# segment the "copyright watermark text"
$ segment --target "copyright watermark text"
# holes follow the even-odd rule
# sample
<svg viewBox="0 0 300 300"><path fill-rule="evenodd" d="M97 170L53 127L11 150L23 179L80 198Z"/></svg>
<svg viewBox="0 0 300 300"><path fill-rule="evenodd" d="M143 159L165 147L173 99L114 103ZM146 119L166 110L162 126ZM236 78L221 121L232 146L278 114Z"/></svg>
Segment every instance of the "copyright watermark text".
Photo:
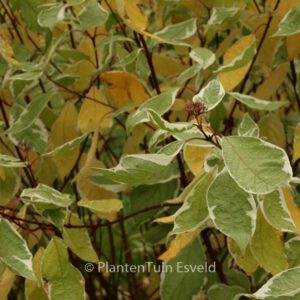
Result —
<svg viewBox="0 0 300 300"><path fill-rule="evenodd" d="M216 272L216 263L208 264L206 261L204 264L196 265L187 265L180 261L175 264L171 265L172 264L165 264L157 265L153 262L146 262L142 265L131 265L127 264L119 265L113 265L106 262L100 262L96 264L86 263L84 267L86 272L94 272L92 271L111 273L142 273L149 272L153 271L157 273L168 272L187 273L191 272L192 273L209 273Z"/></svg>

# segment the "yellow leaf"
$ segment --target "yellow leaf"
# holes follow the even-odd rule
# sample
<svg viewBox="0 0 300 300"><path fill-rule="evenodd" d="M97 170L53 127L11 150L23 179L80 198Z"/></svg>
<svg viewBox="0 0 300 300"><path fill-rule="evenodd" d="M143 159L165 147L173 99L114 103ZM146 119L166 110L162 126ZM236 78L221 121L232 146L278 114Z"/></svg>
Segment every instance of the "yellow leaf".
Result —
<svg viewBox="0 0 300 300"><path fill-rule="evenodd" d="M147 27L148 20L145 14L144 14L142 5L141 1L137 0L124 0L125 8L125 12L130 21L134 23L136 27L142 30L145 30Z"/></svg>
<svg viewBox="0 0 300 300"><path fill-rule="evenodd" d="M63 227L63 236L64 240L68 246L77 256L83 260L90 262L97 263L99 260L98 256L94 249L88 232L86 228L75 228ZM82 226L83 223L80 218L76 215L72 213L68 212L66 219L67 224L75 226Z"/></svg>
<svg viewBox="0 0 300 300"><path fill-rule="evenodd" d="M176 237L170 244L169 248L162 254L158 257L158 259L163 260L168 260L174 258L180 254L181 250L189 244L198 236L199 232L199 230L195 230L197 231L193 231L180 234L176 235Z"/></svg>
<svg viewBox="0 0 300 300"><path fill-rule="evenodd" d="M186 106L186 102L182 99L176 99L171 109L173 111L180 112L184 111Z"/></svg>
<svg viewBox="0 0 300 300"><path fill-rule="evenodd" d="M171 215L171 216L162 217L154 219L153 222L162 223L168 224L170 223L174 223L175 219L175 215Z"/></svg>
<svg viewBox="0 0 300 300"><path fill-rule="evenodd" d="M250 62L235 70L224 72L219 73L217 77L221 82L225 90L225 91L229 91L235 88L243 79L249 69L251 62ZM249 35L241 38L233 45L227 50L224 56L224 65L230 64L234 59L240 55L255 42L255 35Z"/></svg>
<svg viewBox="0 0 300 300"><path fill-rule="evenodd" d="M116 0L116 4L118 12L124 22L132 29L136 31L142 33L146 28L147 30L148 20L143 11L141 1L137 0Z"/></svg>
<svg viewBox="0 0 300 300"><path fill-rule="evenodd" d="M6 81L1 83L2 85L1 89L0 90L0 97L6 101L7 103L12 105L14 103L15 99L15 98L10 87L11 86L11 82L7 80ZM8 115L10 112L10 107L5 105L4 108L6 114ZM1 113L0 120L4 121L3 118L2 114Z"/></svg>
<svg viewBox="0 0 300 300"><path fill-rule="evenodd" d="M182 196L181 198L182 194L180 194L180 196L173 199L169 199L163 202L170 204L180 204L184 202L184 200Z"/></svg>
<svg viewBox="0 0 300 300"><path fill-rule="evenodd" d="M117 218L117 213L123 208L123 204L121 200L117 199L114 199L96 200L83 199L78 202L78 206L86 207L96 214L99 218L108 220L109 221L113 221Z"/></svg>
<svg viewBox="0 0 300 300"><path fill-rule="evenodd" d="M134 128L131 133L131 134L126 141L125 146L124 144L123 154L134 154L140 152L140 144L143 144L144 137L146 133L145 130L145 126L144 124L140 124Z"/></svg>
<svg viewBox="0 0 300 300"><path fill-rule="evenodd" d="M26 46L27 47L32 50L36 50L36 45L40 45L44 40L44 37L35 32L31 30L30 29L22 19L16 13L14 16L18 25L19 33L22 38L23 41ZM17 39L18 39L18 35L15 30L13 30L14 38Z"/></svg>
<svg viewBox="0 0 300 300"><path fill-rule="evenodd" d="M260 64L266 64L267 66L271 66L274 55L275 50L276 51L278 43L280 40L280 38L271 36L278 30L279 21L280 22L290 9L292 9L296 4L300 2L299 0L291 0L287 1L280 1L277 9L274 15L266 36L259 53L256 62ZM270 17L269 13L265 13L256 19L260 19L260 23L256 23L252 26L252 30L256 32L257 41L260 41L263 35L264 30L265 30L268 19ZM276 3L277 2L272 0L266 2L266 11L273 11Z"/></svg>
<svg viewBox="0 0 300 300"><path fill-rule="evenodd" d="M79 136L77 129L77 112L75 107L73 103L68 102L64 107L61 113L57 119L54 123L52 127L49 139L50 149L51 150ZM58 173L61 179L68 174L74 165L78 156L79 150L79 146L70 151L66 153L58 154L52 158L57 168Z"/></svg>
<svg viewBox="0 0 300 300"><path fill-rule="evenodd" d="M157 74L164 77L175 77L177 78L187 67L187 66L183 64L180 60L173 57L168 56L164 55L157 54L153 55L153 63Z"/></svg>
<svg viewBox="0 0 300 300"><path fill-rule="evenodd" d="M4 181L6 177L5 172L5 168L4 167L0 167L0 180Z"/></svg>
<svg viewBox="0 0 300 300"><path fill-rule="evenodd" d="M290 9L294 7L297 3L300 3L300 1L298 0L290 0L288 1L280 1L276 13L277 17L281 20ZM269 9L274 9L275 5L277 1L275 0L267 0L266 3L266 8Z"/></svg>
<svg viewBox="0 0 300 300"><path fill-rule="evenodd" d="M230 239L228 239L228 247L231 254L234 258L237 263L249 276L253 274L257 269L258 268L258 264L251 252L249 245L247 247L244 254L242 252L234 240Z"/></svg>
<svg viewBox="0 0 300 300"><path fill-rule="evenodd" d="M37 176L38 182L43 183L47 185L51 186L53 182L57 177L58 174L56 166L52 158L51 157L47 157L43 159L40 170L38 172Z"/></svg>
<svg viewBox="0 0 300 300"><path fill-rule="evenodd" d="M184 149L184 159L192 173L196 176L202 174L204 171L204 160L210 149L210 147L200 147L192 145L187 144Z"/></svg>
<svg viewBox="0 0 300 300"><path fill-rule="evenodd" d="M289 61L291 61L295 59L300 52L300 42L299 44L300 37L300 33L293 35L287 37L287 43L288 57Z"/></svg>
<svg viewBox="0 0 300 300"><path fill-rule="evenodd" d="M263 82L262 84L258 86L254 96L259 99L268 99L272 97L275 92L276 94L276 92L282 83L288 70L288 64L281 64L272 71L269 75Z"/></svg>
<svg viewBox="0 0 300 300"><path fill-rule="evenodd" d="M95 175L96 171L92 168L96 167L99 168L104 167L103 163L93 158L90 163L91 167L87 167L86 166L84 170L80 169L80 176L77 177L76 182L77 187L81 197L90 199L91 200L104 199L115 198L117 195L114 193L98 186L94 184L90 181L89 177ZM82 155L83 160L80 161L80 165L86 161L86 155Z"/></svg>
<svg viewBox="0 0 300 300"><path fill-rule="evenodd" d="M115 105L119 107L129 102L137 103L141 103L148 99L149 95L145 87L142 83L135 75L122 71L109 71L101 75L101 79L106 82L108 86L107 89L109 94L113 101L114 101Z"/></svg>
<svg viewBox="0 0 300 300"><path fill-rule="evenodd" d="M0 28L0 53L6 61L12 64L18 65L19 63L14 57L14 53L11 44L11 40L9 39L7 34L3 31L1 27Z"/></svg>
<svg viewBox="0 0 300 300"><path fill-rule="evenodd" d="M219 251L225 247L226 245L226 237L221 233L217 233L215 234L210 234L209 236L209 240L211 245L214 250Z"/></svg>
<svg viewBox="0 0 300 300"><path fill-rule="evenodd" d="M79 45L78 50L79 50L86 54L90 58L90 62L91 62L93 66L97 67L99 63L99 59L102 57L103 53L103 47L95 47L94 42L97 46L100 42L102 38L103 39L107 34L105 28L99 27L95 28L93 28L89 30L89 32L91 36L95 36L95 40L93 43L93 40L88 36L84 36Z"/></svg>
<svg viewBox="0 0 300 300"><path fill-rule="evenodd" d="M20 186L20 178L19 173L16 169L0 167L0 173L2 173L2 175L0 178L0 204L5 204L13 198L16 194L17 193Z"/></svg>
<svg viewBox="0 0 300 300"><path fill-rule="evenodd" d="M236 57L240 55L255 42L255 36L251 34L252 35L248 35L241 38L233 45L227 50L224 56L224 65L230 64Z"/></svg>
<svg viewBox="0 0 300 300"><path fill-rule="evenodd" d="M88 56L89 56L90 61L95 67L96 63L96 55L92 39L87 36L84 36L80 43L78 47L78 50L82 51L82 52Z"/></svg>
<svg viewBox="0 0 300 300"><path fill-rule="evenodd" d="M47 300L48 298L43 286L41 274L41 264L42 258L44 254L44 250L43 248L39 248L35 255L33 259L33 270L35 275L37 279L37 281L26 279L25 284L25 289L26 299L33 300Z"/></svg>
<svg viewBox="0 0 300 300"><path fill-rule="evenodd" d="M105 10L108 11L109 11L111 7L112 10L117 10L116 1L117 0L112 0L108 1L102 1L101 5L102 5Z"/></svg>
<svg viewBox="0 0 300 300"><path fill-rule="evenodd" d="M292 218L296 226L300 231L300 209L293 199L293 195L290 189L288 188L283 188L283 193L286 204Z"/></svg>
<svg viewBox="0 0 300 300"><path fill-rule="evenodd" d="M181 5L189 9L189 12L194 15L198 17L204 17L202 16L208 17L208 13L206 8L205 1L191 0L181 0Z"/></svg>
<svg viewBox="0 0 300 300"><path fill-rule="evenodd" d="M250 248L253 255L260 266L268 272L274 275L288 268L288 263L286 255L284 251L284 244L282 238L282 233L274 228L265 220L261 210L258 210L256 228L255 232L250 244Z"/></svg>
<svg viewBox="0 0 300 300"><path fill-rule="evenodd" d="M109 128L112 124L112 119L109 118L109 114L113 111L110 107L104 104L108 104L106 99L102 92L96 87L92 87L84 100L79 113L78 122L79 127L82 132L92 132L96 130L100 126L101 129ZM90 98L95 99L91 100Z"/></svg>
<svg viewBox="0 0 300 300"><path fill-rule="evenodd" d="M294 137L294 141L293 146L294 150L293 155L293 162L294 162L300 158L300 123L299 123L295 130Z"/></svg>
<svg viewBox="0 0 300 300"><path fill-rule="evenodd" d="M6 267L4 271L0 276L0 300L7 300L8 295L13 286L15 278L15 274L7 268Z"/></svg>
<svg viewBox="0 0 300 300"><path fill-rule="evenodd" d="M256 60L258 64L258 61L262 65L271 66L273 58L274 52L276 51L279 40L279 38L270 38L270 34L271 35L277 30L278 26L274 21L275 17L274 17L268 29L267 34L265 38ZM248 26L255 35L257 41L260 42L263 36L263 34L266 28L266 25L269 19L269 13L263 13L258 15L257 12L255 17L251 16L246 20Z"/></svg>
<svg viewBox="0 0 300 300"><path fill-rule="evenodd" d="M72 65L65 70L65 73L78 76L79 78L74 82L72 86L72 90L79 92L81 92L89 87L92 76L95 70L95 67L90 61L84 60ZM67 92L65 92L67 98L68 96L68 98L74 94Z"/></svg>
<svg viewBox="0 0 300 300"><path fill-rule="evenodd" d="M222 83L223 87L226 92L233 90L241 81L244 78L248 71L251 64L252 63L249 63L244 66L232 71L220 73L217 77L220 81Z"/></svg>
<svg viewBox="0 0 300 300"><path fill-rule="evenodd" d="M154 267L151 267L151 270L149 274L149 285L147 285L146 289L147 299L160 299L160 292L157 288L160 284L160 275L159 273L155 271Z"/></svg>
<svg viewBox="0 0 300 300"><path fill-rule="evenodd" d="M235 39L239 31L237 30L233 30L222 42L219 47L215 53L215 56L218 58L224 54L225 52L230 46Z"/></svg>
<svg viewBox="0 0 300 300"><path fill-rule="evenodd" d="M286 143L285 131L282 123L280 119L280 118L276 112L272 112L261 119L259 123L258 123L260 131L260 136L264 139L271 143L276 145L284 149L285 149Z"/></svg>

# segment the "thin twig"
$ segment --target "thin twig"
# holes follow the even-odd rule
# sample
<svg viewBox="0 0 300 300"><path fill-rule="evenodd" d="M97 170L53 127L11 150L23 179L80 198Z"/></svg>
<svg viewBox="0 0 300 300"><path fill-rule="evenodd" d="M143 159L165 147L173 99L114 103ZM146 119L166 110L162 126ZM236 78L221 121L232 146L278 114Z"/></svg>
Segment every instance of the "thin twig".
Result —
<svg viewBox="0 0 300 300"><path fill-rule="evenodd" d="M266 26L261 39L257 48L257 50L255 55L245 76L240 88L240 93L243 93L247 82L254 65L255 65L257 59L261 49L266 37L272 21L274 13L277 9L280 3L280 0L277 0L273 12L270 16L269 18ZM223 131L223 133L226 133L229 129L232 123L233 115L237 107L238 103L239 102L235 100L234 104L231 110Z"/></svg>
<svg viewBox="0 0 300 300"><path fill-rule="evenodd" d="M290 63L290 67L292 76L292 80L293 86L294 91L297 103L299 112L300 112L300 95L298 94L297 87L297 75L294 61L292 60Z"/></svg>
<svg viewBox="0 0 300 300"><path fill-rule="evenodd" d="M146 42L142 34L139 34L139 37L143 46L143 47L145 54L151 73L152 81L155 89L158 95L159 94L161 93L158 81L152 59L152 56L149 50Z"/></svg>

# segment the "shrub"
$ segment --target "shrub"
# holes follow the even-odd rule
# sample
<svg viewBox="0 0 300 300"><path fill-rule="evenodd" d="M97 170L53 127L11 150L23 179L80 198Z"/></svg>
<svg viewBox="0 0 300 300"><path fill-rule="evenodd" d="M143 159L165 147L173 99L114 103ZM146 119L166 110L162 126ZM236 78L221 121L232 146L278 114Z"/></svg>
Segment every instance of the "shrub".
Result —
<svg viewBox="0 0 300 300"><path fill-rule="evenodd" d="M54 300L109 299L159 299L167 300L200 299L300 299L300 198L299 194L300 128L299 122L300 100L299 60L300 44L300 1L178 0L174 1L84 0L45 1L39 0L1 0L0 57L1 97L0 174L0 299Z"/></svg>

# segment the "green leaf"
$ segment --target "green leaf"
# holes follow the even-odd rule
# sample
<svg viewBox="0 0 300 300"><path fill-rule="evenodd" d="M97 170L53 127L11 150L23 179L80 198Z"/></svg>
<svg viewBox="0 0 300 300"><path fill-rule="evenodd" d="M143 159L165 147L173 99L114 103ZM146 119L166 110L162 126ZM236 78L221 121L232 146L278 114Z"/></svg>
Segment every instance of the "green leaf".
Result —
<svg viewBox="0 0 300 300"><path fill-rule="evenodd" d="M184 248L178 256L174 258L163 263L163 271L161 274L161 282L160 295L162 300L167 300L171 299L173 300L192 299L194 295L198 293L203 286L205 282L205 271L192 271L191 267L192 268L196 268L199 266L204 268L206 260L200 240L197 238L190 244ZM185 273L182 266L186 266L190 268Z"/></svg>
<svg viewBox="0 0 300 300"><path fill-rule="evenodd" d="M43 0L21 0L23 1L15 0L11 0L11 3L14 9L20 13L27 26L32 30L36 32L41 32L41 28L37 21L37 17L40 9L40 6L45 3Z"/></svg>
<svg viewBox="0 0 300 300"><path fill-rule="evenodd" d="M281 231L288 232L292 232L299 233L299 231L293 220L289 210L285 201L283 192L281 189L262 196L261 195L262 201L263 199L261 208L266 219L273 227Z"/></svg>
<svg viewBox="0 0 300 300"><path fill-rule="evenodd" d="M92 1L83 8L78 17L81 27L84 30L88 29L88 28L101 26L105 24L107 20L109 15L105 9L96 1Z"/></svg>
<svg viewBox="0 0 300 300"><path fill-rule="evenodd" d="M242 251L245 250L255 230L256 214L256 205L252 195L247 193L237 185L227 172L224 171L218 175L210 186L207 193L207 199L209 215L215 225L221 232L230 237L238 244Z"/></svg>
<svg viewBox="0 0 300 300"><path fill-rule="evenodd" d="M21 194L21 197L27 202L35 204L45 208L51 208L55 209L59 207L65 208L72 204L73 200L68 194L63 194L56 190L48 186L43 184L39 184L37 187L24 189Z"/></svg>
<svg viewBox="0 0 300 300"><path fill-rule="evenodd" d="M130 53L121 59L120 60L117 64L114 65L115 68L122 68L132 63L136 60L140 53L141 53L142 49L139 48L134 50Z"/></svg>
<svg viewBox="0 0 300 300"><path fill-rule="evenodd" d="M65 7L60 3L58 4L52 5L51 7L41 10L38 16L38 23L41 27L45 27L50 29L51 30L52 30L56 23L64 19L65 9Z"/></svg>
<svg viewBox="0 0 300 300"><path fill-rule="evenodd" d="M185 44L181 42L181 41L190 37L196 33L197 27L197 22L196 18L193 18L186 21L180 23L174 24L167 26L163 29L154 34L168 43L175 44L181 44L185 45Z"/></svg>
<svg viewBox="0 0 300 300"><path fill-rule="evenodd" d="M240 136L259 137L259 128L258 126L249 115L247 112L243 117L243 118L238 128L238 133Z"/></svg>
<svg viewBox="0 0 300 300"><path fill-rule="evenodd" d="M47 280L48 286L49 295L49 299L54 300L84 300L86 299L84 287L84 279L80 272L69 262L67 248L66 244L59 237L55 237L50 241L43 257L41 273L44 280Z"/></svg>
<svg viewBox="0 0 300 300"><path fill-rule="evenodd" d="M300 266L300 258L299 254L300 250L300 237L298 236L288 240L285 244L285 247L288 258L289 266L291 267L295 267Z"/></svg>
<svg viewBox="0 0 300 300"><path fill-rule="evenodd" d="M278 31L273 35L275 36L289 36L297 33L300 32L300 4L299 4L295 6L285 15L285 16L280 23Z"/></svg>
<svg viewBox="0 0 300 300"><path fill-rule="evenodd" d="M0 166L8 168L14 168L25 167L26 165L26 163L15 157L8 155L0 154Z"/></svg>
<svg viewBox="0 0 300 300"><path fill-rule="evenodd" d="M138 56L136 60L136 72L139 77L144 81L146 82L148 79L151 73L151 71L147 61L147 59L142 51L140 51Z"/></svg>
<svg viewBox="0 0 300 300"><path fill-rule="evenodd" d="M213 7L210 17L207 23L209 25L219 25L221 24L228 19L236 15L239 10L238 8L217 7Z"/></svg>
<svg viewBox="0 0 300 300"><path fill-rule="evenodd" d="M230 286L223 284L216 284L209 288L207 295L209 299L210 300L222 300L226 299L227 300L232 300L237 298L234 298L238 295L241 295L245 293L245 291L242 287L238 286Z"/></svg>
<svg viewBox="0 0 300 300"><path fill-rule="evenodd" d="M133 43L134 41L128 37L125 36L120 34L114 34L112 35L106 36L100 41L99 46L113 45L113 43L118 42L131 42Z"/></svg>
<svg viewBox="0 0 300 300"><path fill-rule="evenodd" d="M214 177L214 173L208 173L203 175L196 177L184 190L179 197L180 200L183 201L183 205L179 208L175 214L175 218L174 227L171 234L177 234L181 233L195 230L202 227L208 220L208 209L206 200L206 196L208 188L212 181Z"/></svg>
<svg viewBox="0 0 300 300"><path fill-rule="evenodd" d="M299 284L300 280L300 267L294 268L286 270L278 274L270 279L257 291L252 295L258 299L264 299L268 297L294 296L300 293L300 288Z"/></svg>
<svg viewBox="0 0 300 300"><path fill-rule="evenodd" d="M276 110L284 106L289 103L286 101L270 101L258 99L252 96L242 94L234 92L230 93L229 93L232 97L247 106L253 109L260 110L271 111Z"/></svg>
<svg viewBox="0 0 300 300"><path fill-rule="evenodd" d="M205 140L203 140L204 136L203 135L199 130L198 128L195 128L191 129L181 133L177 133L173 134L173 137L177 140L184 142L186 144L193 145L201 147L210 147L212 146L211 143Z"/></svg>
<svg viewBox="0 0 300 300"><path fill-rule="evenodd" d="M97 169L106 177L111 180L121 183L125 183L133 185L146 184L150 184L154 182L159 182L160 180L167 179L165 171L169 172L168 171L167 167L178 153L179 153L182 147L182 142L174 142L169 144L163 148L157 153L153 154L144 154L128 155L122 158L117 166L113 168L109 169Z"/></svg>
<svg viewBox="0 0 300 300"><path fill-rule="evenodd" d="M205 69L207 68L214 63L216 59L215 54L208 49L206 48L194 48L189 54L190 57L196 62L197 62L201 69Z"/></svg>
<svg viewBox="0 0 300 300"><path fill-rule="evenodd" d="M0 256L0 260L17 274L25 278L34 279L34 275L32 267L32 255L29 250L25 240L22 237L14 228L8 221L0 218L0 233L1 239Z"/></svg>
<svg viewBox="0 0 300 300"><path fill-rule="evenodd" d="M145 209L148 207L157 205L161 203L166 200L173 199L177 195L178 187L178 181L179 180L175 179L170 181L162 183L150 185L141 185L135 188L130 195L128 201L124 202L124 216L134 212ZM136 215L133 219L133 223L137 226L147 221L156 215L160 208L154 209L144 213ZM143 199L143 201L140 200Z"/></svg>
<svg viewBox="0 0 300 300"><path fill-rule="evenodd" d="M10 80L18 82L19 81L32 81L37 80L42 76L43 72L42 72L39 67L41 66L36 66L37 69L35 70L26 70L25 72L16 74L17 75L13 75L9 78ZM18 95L19 97L19 94Z"/></svg>
<svg viewBox="0 0 300 300"><path fill-rule="evenodd" d="M148 144L150 152L151 150L152 152L154 148L155 149L157 144L161 142L170 136L171 134L170 132L160 129L159 129L155 131L151 137Z"/></svg>
<svg viewBox="0 0 300 300"><path fill-rule="evenodd" d="M5 204L12 199L17 193L20 187L20 182L21 182L19 173L16 169L10 168L6 168L0 167L0 192L0 204Z"/></svg>
<svg viewBox="0 0 300 300"><path fill-rule="evenodd" d="M158 127L161 129L162 129L171 133L176 133L185 131L190 129L194 126L193 123L189 122L181 122L171 123L167 121L166 121L161 117L154 111L149 109L148 114L150 116L150 120Z"/></svg>
<svg viewBox="0 0 300 300"><path fill-rule="evenodd" d="M236 268L233 268L232 265L233 262L230 257L226 257L224 262L223 265L223 269L224 275L225 275L229 285L238 286L242 287L246 290L248 291L250 289L249 278L245 273L240 271ZM219 279L214 279L214 281L217 281Z"/></svg>
<svg viewBox="0 0 300 300"><path fill-rule="evenodd" d="M82 143L82 142L87 136L87 134L84 134L72 140L65 143L58 147L57 147L51 151L46 153L41 156L45 157L49 157L64 153L65 153L72 150L77 146Z"/></svg>
<svg viewBox="0 0 300 300"><path fill-rule="evenodd" d="M9 137L12 142L17 146L21 144L28 146L39 153L43 153L46 151L48 139L48 132L45 126L41 120L40 119L36 119L32 125L28 128L23 131L13 134L9 134Z"/></svg>
<svg viewBox="0 0 300 300"><path fill-rule="evenodd" d="M74 49L58 49L57 51L57 55L58 54L66 60L68 61L77 62L88 59L89 57L88 55L81 51ZM67 76L65 73L63 76ZM70 77L70 74L69 75Z"/></svg>
<svg viewBox="0 0 300 300"><path fill-rule="evenodd" d="M220 81L216 79L214 79L209 82L198 94L193 97L193 102L196 103L200 103L204 104L207 109L207 111L209 111L213 109L221 102L225 95L225 92L223 87Z"/></svg>
<svg viewBox="0 0 300 300"><path fill-rule="evenodd" d="M175 101L178 90L179 89L170 89L158 95L153 97L148 100L142 104L140 105L139 110L141 111L152 110L156 112L157 114L161 115L165 113L171 108Z"/></svg>
<svg viewBox="0 0 300 300"><path fill-rule="evenodd" d="M63 227L63 236L64 240L69 248L80 258L88 262L97 263L99 260L98 256L95 251L93 247L90 239L89 234L86 228L75 228ZM75 214L71 213L67 219L68 221L68 225L73 225L78 226L83 225L82 221Z"/></svg>
<svg viewBox="0 0 300 300"><path fill-rule="evenodd" d="M64 208L54 208L53 206L49 205L48 206L49 208L47 209L43 208L47 205L41 204L43 205L35 203L37 204L34 204L35 209L48 221L57 227L57 228L62 229L64 225L67 214L67 208L63 207Z"/></svg>
<svg viewBox="0 0 300 300"><path fill-rule="evenodd" d="M19 115L18 119L14 121L10 128L6 132L10 134L15 134L23 131L27 129L32 125L33 125L35 121L39 116L46 106L47 104L53 96L53 93L45 93L47 94L42 94L30 103L27 107L22 109L22 113Z"/></svg>
<svg viewBox="0 0 300 300"><path fill-rule="evenodd" d="M151 98L142 104L140 106L138 110L134 113L129 116L126 122L126 127L128 132L131 132L134 127L139 124L144 122L148 122L149 120L148 113L147 115L147 110L152 110L156 112L157 114L161 115L165 113L171 108L175 101L178 89L171 89L169 90Z"/></svg>
<svg viewBox="0 0 300 300"><path fill-rule="evenodd" d="M177 83L180 84L181 84L197 75L201 70L203 68L198 64L194 64L194 65L188 68L181 73L177 79Z"/></svg>
<svg viewBox="0 0 300 300"><path fill-rule="evenodd" d="M292 170L287 155L281 148L257 138L251 137L241 137L234 136L230 137L222 137L222 151L225 164L228 169L230 174L240 187L249 193L260 194L266 194L275 190L288 184L292 176Z"/></svg>

